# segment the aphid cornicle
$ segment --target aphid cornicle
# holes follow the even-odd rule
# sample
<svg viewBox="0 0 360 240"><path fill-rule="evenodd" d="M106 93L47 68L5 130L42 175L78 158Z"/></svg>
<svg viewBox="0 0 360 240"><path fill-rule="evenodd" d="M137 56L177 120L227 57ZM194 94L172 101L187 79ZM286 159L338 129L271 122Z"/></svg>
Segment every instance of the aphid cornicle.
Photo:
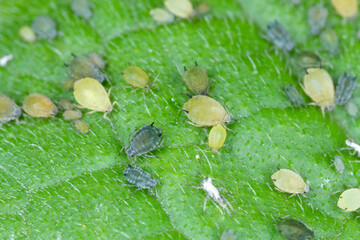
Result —
<svg viewBox="0 0 360 240"><path fill-rule="evenodd" d="M148 75L140 68L136 66L128 66L123 72L123 76L126 82L135 87L145 89L145 88L149 88L151 87L152 83L149 79Z"/></svg>
<svg viewBox="0 0 360 240"><path fill-rule="evenodd" d="M159 24L166 24L170 23L174 21L174 15L173 15L165 9L159 8L154 8L156 9L152 9L150 12L151 17Z"/></svg>
<svg viewBox="0 0 360 240"><path fill-rule="evenodd" d="M24 41L31 43L35 41L36 40L36 36L34 31L28 26L24 26L19 29L19 34Z"/></svg>
<svg viewBox="0 0 360 240"><path fill-rule="evenodd" d="M18 106L16 104L14 100L4 95L1 95L0 93L0 125L8 122L12 120L16 120L17 121L21 114L21 108Z"/></svg>
<svg viewBox="0 0 360 240"><path fill-rule="evenodd" d="M192 67L186 68L184 66L184 72L182 78L185 83L190 90L195 94L199 95L206 94L209 87L209 80L205 69L199 67L197 63L195 61L195 66L190 66Z"/></svg>
<svg viewBox="0 0 360 240"><path fill-rule="evenodd" d="M89 19L92 15L91 7L88 1L86 0L73 0L71 4L71 8L74 12L77 15L85 19Z"/></svg>
<svg viewBox="0 0 360 240"><path fill-rule="evenodd" d="M271 178L273 181L278 190L282 192L292 193L293 195L289 196L291 197L296 194L303 194L308 192L309 191L309 187L304 181L301 177L301 176L294 172L288 169L280 169L272 175Z"/></svg>
<svg viewBox="0 0 360 240"><path fill-rule="evenodd" d="M212 126L231 122L231 117L220 103L213 99L207 96L202 95L198 95L192 97L186 102L182 108L188 118L193 122L195 126Z"/></svg>
<svg viewBox="0 0 360 240"><path fill-rule="evenodd" d="M319 4L313 7L308 10L308 23L310 27L311 31L312 34L315 35L319 34L322 29L324 28L328 14L328 9L321 4Z"/></svg>
<svg viewBox="0 0 360 240"><path fill-rule="evenodd" d="M233 230L232 229L228 229L224 231L221 235L220 240L237 240L237 238Z"/></svg>
<svg viewBox="0 0 360 240"><path fill-rule="evenodd" d="M320 35L320 39L322 43L326 50L333 54L337 54L340 52L339 47L339 41L338 37L336 33L333 29L329 28L326 28L326 29L322 31Z"/></svg>
<svg viewBox="0 0 360 240"><path fill-rule="evenodd" d="M89 132L89 126L83 121L76 119L74 122L75 128L82 133L86 134L87 133Z"/></svg>
<svg viewBox="0 0 360 240"><path fill-rule="evenodd" d="M194 11L193 8L192 3L188 0L165 0L164 3L165 7L173 14L181 18L188 18L192 16Z"/></svg>
<svg viewBox="0 0 360 240"><path fill-rule="evenodd" d="M284 93L288 99L292 102L292 104L296 107L302 106L304 104L304 100L302 96L301 96L297 90L294 85L290 84L286 85L285 85L284 89Z"/></svg>
<svg viewBox="0 0 360 240"><path fill-rule="evenodd" d="M345 191L341 194L338 200L337 206L347 212L349 212L356 211L359 207L360 209L360 188L353 188Z"/></svg>
<svg viewBox="0 0 360 240"><path fill-rule="evenodd" d="M353 92L357 86L357 81L356 77L350 74L345 73L339 77L337 86L336 87L336 96L335 103L338 105L343 105L349 101L353 93Z"/></svg>
<svg viewBox="0 0 360 240"><path fill-rule="evenodd" d="M283 236L288 239L293 240L301 240L310 239L314 237L314 231L310 229L305 225L301 222L294 219L283 219L279 218L278 221L277 225L275 227L278 232Z"/></svg>
<svg viewBox="0 0 360 240"><path fill-rule="evenodd" d="M331 0L331 2L337 13L344 18L353 18L357 16L358 12L358 0Z"/></svg>
<svg viewBox="0 0 360 240"><path fill-rule="evenodd" d="M345 166L342 160L341 161L341 157L337 155L337 156L334 157L333 164L331 165L334 165L337 172L342 173L345 171Z"/></svg>
<svg viewBox="0 0 360 240"><path fill-rule="evenodd" d="M226 137L226 129L221 125L215 125L211 130L208 137L208 143L213 152L217 152L223 145L225 141Z"/></svg>
<svg viewBox="0 0 360 240"><path fill-rule="evenodd" d="M103 82L106 77L105 76L93 62L87 57L77 56L73 54L73 59L67 64L65 64L69 71L70 76L73 81L76 81L87 77L95 79L101 83Z"/></svg>
<svg viewBox="0 0 360 240"><path fill-rule="evenodd" d="M150 194L152 195L151 189L155 187L157 184L157 179L151 178L151 174L145 171L138 167L129 165L124 171L123 174L128 182L132 183L134 185L127 185L125 186L134 187L138 187L133 193L133 194L138 191L144 189L148 189Z"/></svg>
<svg viewBox="0 0 360 240"><path fill-rule="evenodd" d="M34 117L40 117L44 118L51 117L57 114L58 110L54 103L53 104L52 100L45 96L37 93L36 93L28 95L25 99L24 99L22 107L23 109L29 116Z"/></svg>
<svg viewBox="0 0 360 240"><path fill-rule="evenodd" d="M269 41L273 42L274 45L278 48L279 48L283 49L287 51L291 51L294 47L294 43L293 43L289 34L286 30L283 25L276 21L272 22L267 25L267 37Z"/></svg>
<svg viewBox="0 0 360 240"><path fill-rule="evenodd" d="M32 23L31 26L32 29L36 34L39 39L51 39L55 38L57 34L56 25L56 24L52 18L45 16L40 16L36 18L35 18Z"/></svg>

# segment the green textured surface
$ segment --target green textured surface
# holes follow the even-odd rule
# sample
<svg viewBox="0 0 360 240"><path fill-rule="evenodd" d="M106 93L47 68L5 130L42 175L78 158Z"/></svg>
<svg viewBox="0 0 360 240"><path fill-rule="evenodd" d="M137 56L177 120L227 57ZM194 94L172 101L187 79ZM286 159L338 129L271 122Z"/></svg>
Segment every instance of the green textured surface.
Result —
<svg viewBox="0 0 360 240"><path fill-rule="evenodd" d="M335 79L345 71L357 75L359 71L360 42L355 39L356 32L360 27L360 21L343 21L326 1L322 1L329 9L328 25L334 27L341 41L341 55L332 55L323 50L319 38L311 36L306 20L308 8L312 6L311 0L295 7L285 0L239 0L210 1L212 11L204 17L180 21L164 26L158 26L149 15L150 9L162 6L162 1L131 0L114 0L92 1L94 16L88 21L76 17L70 10L69 1L21 0L8 1L0 0L0 56L12 53L14 58L6 68L0 68L1 92L15 99L19 105L28 93L37 92L52 98L56 102L63 97L74 101L72 93L61 88L68 72L63 64L71 59L71 52L82 56L94 51L104 55L108 64L106 70L114 86L110 100L119 102L123 109L116 107L109 116L114 123L115 129L98 113L84 116L83 120L89 123L91 131L86 135L77 132L71 123L63 120L60 113L55 118L42 120L21 117L27 124L18 125L11 123L0 127L0 239L217 239L225 229L233 228L239 239L282 239L275 229L275 219L289 215L301 220L314 231L318 239L353 239L358 235L359 219L355 220L356 213L343 213L336 205L339 193L331 195L335 191L347 189L347 185L359 186L360 168L348 151L339 151L348 137L360 141L360 119L349 116L343 107L338 107L323 119L318 107L292 108L280 89L286 84L296 84L297 78L288 69L290 55L283 54L260 36L267 23L276 19L284 24L292 36L297 48L317 51L327 64L327 69ZM208 149L205 130L184 123L187 119L180 109L187 100L187 90L181 79L182 68L195 62L207 69L212 82L209 91L212 96L227 107L236 120L229 126L228 137L218 156ZM163 147L153 153L160 158L138 158L137 165L155 175L162 183L156 187L157 196L153 199L146 190L129 197L135 189L121 185L126 183L122 173L130 161L124 152L116 157L133 130L154 121L166 137ZM202 210L205 193L185 184L199 185L202 179L196 172L223 180L213 182L216 186L226 188L220 192L231 202L237 213L233 218L222 215L210 200L204 216ZM18 35L19 27L30 24L36 15L48 15L58 23L59 36L50 42L42 41L29 44L22 41ZM311 189L306 197L298 196L285 200L290 195L276 191L270 177L278 167L294 169L309 183ZM120 73L129 62L139 66L154 78L159 74L155 87L144 95L139 91L118 87L127 85ZM329 166L334 155L343 155L346 169L342 175ZM356 89L354 99L360 106L360 89Z"/></svg>

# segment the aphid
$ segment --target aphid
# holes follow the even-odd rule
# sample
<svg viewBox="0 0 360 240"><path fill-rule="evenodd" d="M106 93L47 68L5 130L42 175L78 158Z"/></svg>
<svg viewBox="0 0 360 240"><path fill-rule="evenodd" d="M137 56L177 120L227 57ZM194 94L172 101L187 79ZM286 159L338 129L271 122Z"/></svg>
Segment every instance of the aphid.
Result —
<svg viewBox="0 0 360 240"><path fill-rule="evenodd" d="M303 97L302 97L294 86L295 85L289 84L284 86L284 92L286 96L292 103L295 107L298 107L303 105L304 104L304 100Z"/></svg>
<svg viewBox="0 0 360 240"><path fill-rule="evenodd" d="M166 8L173 14L181 18L188 18L192 16L194 11L193 8L192 3L188 0L165 0L164 3Z"/></svg>
<svg viewBox="0 0 360 240"><path fill-rule="evenodd" d="M338 105L343 105L348 102L351 97L353 93L353 92L357 86L357 81L356 77L350 74L345 73L339 77L337 86L336 87L336 96L335 103Z"/></svg>
<svg viewBox="0 0 360 240"><path fill-rule="evenodd" d="M206 94L209 87L209 80L205 69L199 67L195 61L195 66L192 66L187 69L184 66L184 73L182 77L183 80L187 86L194 94L199 95Z"/></svg>
<svg viewBox="0 0 360 240"><path fill-rule="evenodd" d="M334 157L333 164L331 165L334 165L337 172L342 173L345 171L345 166L342 160L341 161L341 157L337 155L337 156Z"/></svg>
<svg viewBox="0 0 360 240"><path fill-rule="evenodd" d="M339 47L339 42L338 37L336 33L333 29L329 28L328 28L324 30L323 30L320 35L320 39L322 43L326 50L333 54L337 54L340 52Z"/></svg>
<svg viewBox="0 0 360 240"><path fill-rule="evenodd" d="M346 106L345 105L347 111L349 115L356 117L358 113L359 110L357 105L353 102L351 101L347 103Z"/></svg>
<svg viewBox="0 0 360 240"><path fill-rule="evenodd" d="M358 13L358 0L331 0L331 2L337 13L344 18L354 18Z"/></svg>
<svg viewBox="0 0 360 240"><path fill-rule="evenodd" d="M125 148L125 150L126 154L130 157L135 157L133 164L136 160L136 156L144 155L149 156L145 154L157 148L161 145L162 136L162 132L160 128L154 126L154 121L152 124L148 125L144 124L139 130L134 133L131 139L130 144L129 146Z"/></svg>
<svg viewBox="0 0 360 240"><path fill-rule="evenodd" d="M36 34L39 39L53 39L57 35L56 24L52 18L44 16L39 16L32 21L31 27Z"/></svg>
<svg viewBox="0 0 360 240"><path fill-rule="evenodd" d="M88 56L89 61L93 63L95 65L100 69L103 69L105 67L106 63L100 55L96 53L90 53Z"/></svg>
<svg viewBox="0 0 360 240"><path fill-rule="evenodd" d="M28 26L24 26L19 29L19 34L22 39L27 42L31 43L35 41L36 40L36 36L34 31L33 30L33 29Z"/></svg>
<svg viewBox="0 0 360 240"><path fill-rule="evenodd" d="M63 83L63 88L66 89L73 89L74 85L74 81L71 79L68 80Z"/></svg>
<svg viewBox="0 0 360 240"><path fill-rule="evenodd" d="M73 0L71 4L71 8L74 12L77 15L85 19L89 19L92 15L91 7L88 1L86 0Z"/></svg>
<svg viewBox="0 0 360 240"><path fill-rule="evenodd" d="M74 120L78 119L82 117L82 113L78 110L66 110L63 114L63 118L66 120Z"/></svg>
<svg viewBox="0 0 360 240"><path fill-rule="evenodd" d="M188 101L182 108L188 118L193 122L195 126L212 126L231 122L231 117L225 110L222 105L215 100L207 96L201 95L191 97Z"/></svg>
<svg viewBox="0 0 360 240"><path fill-rule="evenodd" d="M124 171L123 174L128 182L132 183L134 185L127 185L125 186L134 187L138 187L133 193L133 194L138 191L144 189L148 189L150 194L152 195L151 189L155 187L157 184L157 179L151 178L151 174L145 171L138 167L129 165Z"/></svg>
<svg viewBox="0 0 360 240"><path fill-rule="evenodd" d="M8 122L12 120L16 120L17 121L21 114L21 108L18 106L16 104L14 100L4 95L1 95L0 93L0 125Z"/></svg>
<svg viewBox="0 0 360 240"><path fill-rule="evenodd" d="M72 80L76 81L87 77L92 78L97 80L101 83L105 80L105 76L94 63L90 61L88 57L85 57L77 56L73 54L73 58L69 63L64 65L68 68Z"/></svg>
<svg viewBox="0 0 360 240"><path fill-rule="evenodd" d="M96 80L92 78L84 78L79 80L74 83L74 91L73 93L76 100L82 107L87 109L94 110L90 113L97 112L105 112L104 117L113 110L113 105L115 102L112 105L109 98L111 88L107 94L104 87Z"/></svg>
<svg viewBox="0 0 360 240"><path fill-rule="evenodd" d="M208 143L213 152L217 152L223 145L225 141L226 137L226 129L221 125L215 125L211 130L208 137Z"/></svg>
<svg viewBox="0 0 360 240"><path fill-rule="evenodd" d="M156 9L152 9L150 12L151 17L159 24L166 24L170 23L174 21L174 15L173 15L165 9L159 8L154 8Z"/></svg>
<svg viewBox="0 0 360 240"><path fill-rule="evenodd" d="M357 153L359 158L360 156L360 145L359 145L356 143L349 140L347 140L346 139L345 144L348 146L355 151L350 155L353 155Z"/></svg>
<svg viewBox="0 0 360 240"><path fill-rule="evenodd" d="M24 100L23 103L23 109L29 116L34 117L40 117L44 118L51 117L57 114L58 110L54 103L53 104L52 100L45 96L37 93L36 93L28 95Z"/></svg>
<svg viewBox="0 0 360 240"><path fill-rule="evenodd" d="M89 130L89 126L83 121L77 119L77 120L74 121L75 128L82 133L84 133L84 134L88 133Z"/></svg>
<svg viewBox="0 0 360 240"><path fill-rule="evenodd" d="M294 43L293 43L289 34L281 23L280 23L276 21L269 23L267 26L267 39L272 42L278 48L279 48L283 49L287 51L291 51L294 47Z"/></svg>
<svg viewBox="0 0 360 240"><path fill-rule="evenodd" d="M136 66L128 66L123 72L123 76L126 82L135 87L144 89L146 88L150 88L152 84L149 79L148 75L140 68Z"/></svg>
<svg viewBox="0 0 360 240"><path fill-rule="evenodd" d="M201 2L200 5L199 3L195 9L195 14L198 15L202 15L210 11L211 7L209 3L205 2Z"/></svg>
<svg viewBox="0 0 360 240"><path fill-rule="evenodd" d="M0 65L1 67L5 67L9 61L13 59L13 55L11 54L7 55L6 55L0 58Z"/></svg>
<svg viewBox="0 0 360 240"><path fill-rule="evenodd" d="M328 12L327 8L320 4L313 7L308 10L308 23L310 27L311 31L312 34L316 35L320 33L320 32L324 27L328 16Z"/></svg>
<svg viewBox="0 0 360 240"><path fill-rule="evenodd" d="M299 240L310 239L314 237L314 233L313 230L309 229L306 225L301 222L294 219L281 219L281 218L277 221L279 221L275 227L278 232L283 236L288 239L293 240Z"/></svg>
<svg viewBox="0 0 360 240"><path fill-rule="evenodd" d="M316 53L309 51L300 51L296 56L296 64L303 72L303 69L312 68L321 68L322 64L322 60Z"/></svg>
<svg viewBox="0 0 360 240"><path fill-rule="evenodd" d="M347 212L349 212L356 211L359 207L360 209L360 189L358 188L354 188L346 190L340 195L340 196L338 200L337 206Z"/></svg>
<svg viewBox="0 0 360 240"><path fill-rule="evenodd" d="M59 107L63 110L72 110L73 108L73 104L68 100L63 98L59 100Z"/></svg>
<svg viewBox="0 0 360 240"><path fill-rule="evenodd" d="M324 116L324 110L330 111L334 109L335 104L334 99L335 101L335 94L333 81L331 77L328 72L323 69L319 68L308 68L304 77L304 84L303 89L306 94L314 101L316 105L320 106Z"/></svg>
<svg viewBox="0 0 360 240"><path fill-rule="evenodd" d="M292 193L291 197L295 195L296 194L303 194L308 192L309 191L309 187L304 181L301 177L301 176L294 172L288 169L280 169L272 175L271 178L273 181L278 190L282 192Z"/></svg>
<svg viewBox="0 0 360 240"><path fill-rule="evenodd" d="M233 230L232 229L228 229L226 230L222 233L222 234L220 238L220 240L237 240L237 238Z"/></svg>

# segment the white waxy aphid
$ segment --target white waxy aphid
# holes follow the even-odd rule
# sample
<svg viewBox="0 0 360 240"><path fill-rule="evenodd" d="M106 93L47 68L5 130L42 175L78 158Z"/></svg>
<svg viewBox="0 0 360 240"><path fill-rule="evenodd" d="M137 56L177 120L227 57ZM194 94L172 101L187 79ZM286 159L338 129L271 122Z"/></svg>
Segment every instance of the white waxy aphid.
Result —
<svg viewBox="0 0 360 240"><path fill-rule="evenodd" d="M36 40L36 36L34 31L28 26L24 26L19 29L19 34L22 39L27 42L31 43L35 41Z"/></svg>
<svg viewBox="0 0 360 240"><path fill-rule="evenodd" d="M77 15L85 19L89 19L92 15L91 7L88 1L86 0L73 0L71 4L71 8L74 12Z"/></svg>
<svg viewBox="0 0 360 240"><path fill-rule="evenodd" d="M349 212L356 211L359 207L360 209L360 188L353 188L351 189L345 190L340 196L338 201L337 206L347 212Z"/></svg>
<svg viewBox="0 0 360 240"><path fill-rule="evenodd" d="M192 16L194 11L193 8L192 3L188 0L165 0L164 3L166 8L173 14L181 18L188 18Z"/></svg>
<svg viewBox="0 0 360 240"><path fill-rule="evenodd" d="M346 139L345 144L348 146L355 151L351 154L353 155L357 153L358 157L360 157L360 145L359 145L356 143L352 141L348 140L347 141Z"/></svg>
<svg viewBox="0 0 360 240"><path fill-rule="evenodd" d="M333 164L334 165L337 172L342 173L345 171L345 166L342 160L341 161L341 157L337 155L337 156L334 157Z"/></svg>
<svg viewBox="0 0 360 240"><path fill-rule="evenodd" d="M78 119L82 117L82 113L78 110L66 110L63 114L63 115L64 120L74 120Z"/></svg>
<svg viewBox="0 0 360 240"><path fill-rule="evenodd" d="M273 181L278 190L282 192L292 193L293 195L292 196L296 194L303 194L309 191L309 185L307 185L304 181L301 176L296 173L295 172L288 169L280 169L272 175L271 178Z"/></svg>
<svg viewBox="0 0 360 240"><path fill-rule="evenodd" d="M345 106L345 107L349 115L356 117L359 111L358 106L352 101L348 102Z"/></svg>
<svg viewBox="0 0 360 240"><path fill-rule="evenodd" d="M324 28L328 14L328 12L327 8L320 4L313 7L308 10L308 23L310 27L311 31L311 33L315 35L319 34L322 29Z"/></svg>
<svg viewBox="0 0 360 240"><path fill-rule="evenodd" d="M358 12L358 0L331 0L331 2L337 13L344 18L353 18L357 16Z"/></svg>
<svg viewBox="0 0 360 240"><path fill-rule="evenodd" d="M83 121L77 119L77 120L74 121L75 128L82 133L86 134L87 133L89 132L89 126Z"/></svg>
<svg viewBox="0 0 360 240"><path fill-rule="evenodd" d="M13 55L11 54L4 56L0 58L0 65L1 67L5 67L9 61L13 59Z"/></svg>
<svg viewBox="0 0 360 240"><path fill-rule="evenodd" d="M154 8L156 9L152 9L150 12L151 17L158 23L161 24L166 24L170 23L174 21L174 15L170 13L170 12L165 9L159 8Z"/></svg>
<svg viewBox="0 0 360 240"><path fill-rule="evenodd" d="M280 23L276 21L272 22L267 25L267 36L266 38L270 41L278 48L279 48L283 49L287 51L291 51L294 47L294 43L293 43L289 34L286 30L284 26Z"/></svg>
<svg viewBox="0 0 360 240"><path fill-rule="evenodd" d="M208 142L209 146L213 152L217 152L223 145L226 139L226 129L221 125L215 125L211 130L208 137Z"/></svg>

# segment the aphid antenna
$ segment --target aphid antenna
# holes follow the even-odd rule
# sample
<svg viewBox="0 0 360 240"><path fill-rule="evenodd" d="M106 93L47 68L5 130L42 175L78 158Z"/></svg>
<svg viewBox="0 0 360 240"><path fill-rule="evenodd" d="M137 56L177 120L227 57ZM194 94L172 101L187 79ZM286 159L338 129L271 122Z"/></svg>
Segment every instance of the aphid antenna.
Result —
<svg viewBox="0 0 360 240"><path fill-rule="evenodd" d="M184 67L184 72L188 71L187 70L185 66Z"/></svg>
<svg viewBox="0 0 360 240"><path fill-rule="evenodd" d="M193 96L187 93L186 95L190 98L194 97Z"/></svg>
<svg viewBox="0 0 360 240"><path fill-rule="evenodd" d="M181 108L184 112L188 114L189 112L189 111L182 108Z"/></svg>
<svg viewBox="0 0 360 240"><path fill-rule="evenodd" d="M153 126L155 122L154 121L149 125L152 126Z"/></svg>
<svg viewBox="0 0 360 240"><path fill-rule="evenodd" d="M195 62L195 66L198 66L198 64L196 60Z"/></svg>
<svg viewBox="0 0 360 240"><path fill-rule="evenodd" d="M76 58L77 56L73 53L71 53L72 57Z"/></svg>
<svg viewBox="0 0 360 240"><path fill-rule="evenodd" d="M304 68L304 71L307 76L309 74L307 68Z"/></svg>
<svg viewBox="0 0 360 240"><path fill-rule="evenodd" d="M65 68L66 67L69 67L69 64L64 63Z"/></svg>

